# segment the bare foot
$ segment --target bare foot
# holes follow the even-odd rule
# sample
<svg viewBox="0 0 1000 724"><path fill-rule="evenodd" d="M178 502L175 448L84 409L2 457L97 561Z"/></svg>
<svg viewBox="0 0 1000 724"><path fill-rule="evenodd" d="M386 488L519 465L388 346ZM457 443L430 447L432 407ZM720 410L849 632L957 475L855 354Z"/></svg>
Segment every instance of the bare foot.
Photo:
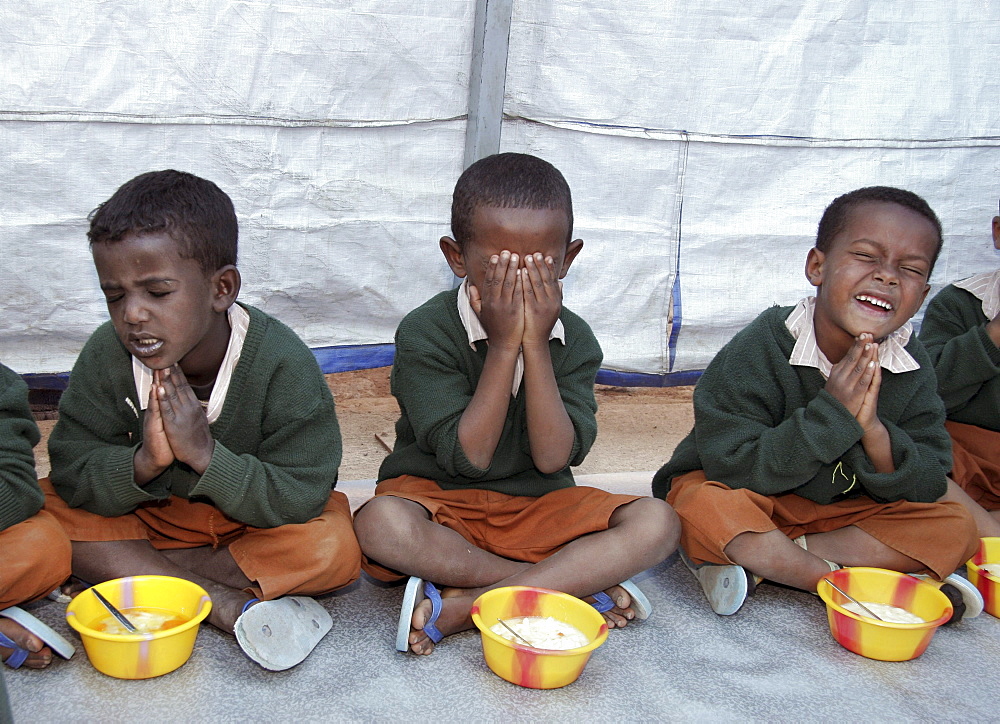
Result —
<svg viewBox="0 0 1000 724"><path fill-rule="evenodd" d="M445 636L473 628L473 624L470 613L474 601L478 594L472 595L470 589L446 588L442 590L442 609L439 617L434 626ZM429 598L425 598L416 606L411 620L412 626L408 641L410 649L414 654L427 655L433 651L435 644L422 630L432 613L432 604Z"/></svg>
<svg viewBox="0 0 1000 724"><path fill-rule="evenodd" d="M626 590L619 585L615 585L603 591L616 603L615 607L602 613L602 615L607 623L609 628L623 628L630 621L634 619L636 615L635 611L631 607L631 598ZM594 603L593 596L584 598L588 603Z"/></svg>
<svg viewBox="0 0 1000 724"><path fill-rule="evenodd" d="M72 576L60 586L60 593L73 598L77 595L88 589L92 585L74 576Z"/></svg>
<svg viewBox="0 0 1000 724"><path fill-rule="evenodd" d="M16 643L21 648L30 652L23 665L29 668L40 669L47 667L52 661L53 656L50 648L40 639L26 630L18 622L0 616L0 632ZM0 660L5 661L14 653L13 649L0 646Z"/></svg>

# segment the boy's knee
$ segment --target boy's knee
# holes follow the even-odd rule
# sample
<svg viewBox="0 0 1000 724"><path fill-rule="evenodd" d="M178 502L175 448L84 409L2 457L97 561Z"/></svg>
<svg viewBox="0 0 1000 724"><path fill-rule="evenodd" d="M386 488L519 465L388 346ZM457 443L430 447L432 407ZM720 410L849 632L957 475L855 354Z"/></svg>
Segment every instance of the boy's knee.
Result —
<svg viewBox="0 0 1000 724"><path fill-rule="evenodd" d="M388 545L394 546L401 542L412 540L414 535L414 526L421 519L426 520L429 515L423 507L409 500L389 495L383 495L371 499L355 514L354 529L362 550L368 553L374 549Z"/></svg>
<svg viewBox="0 0 1000 724"><path fill-rule="evenodd" d="M661 551L664 558L672 553L679 543L681 528L680 520L675 510L663 500L658 498L644 497L631 502L618 509L622 514L616 522L612 517L612 524L627 525Z"/></svg>

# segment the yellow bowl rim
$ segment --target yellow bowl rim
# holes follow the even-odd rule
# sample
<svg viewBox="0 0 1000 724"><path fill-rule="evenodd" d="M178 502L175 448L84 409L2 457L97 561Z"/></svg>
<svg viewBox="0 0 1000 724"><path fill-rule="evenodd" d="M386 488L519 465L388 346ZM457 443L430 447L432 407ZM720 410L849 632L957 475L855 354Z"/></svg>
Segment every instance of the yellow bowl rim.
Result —
<svg viewBox="0 0 1000 724"><path fill-rule="evenodd" d="M821 590L817 586L817 593L827 606L832 606L835 611L845 616L864 623L880 627L903 630L918 630L940 626L948 620L954 611L953 607L950 602L941 617L932 621L926 621L922 623L901 623L882 621L858 614L844 608L839 604L833 601L829 595L835 591L827 578L836 571L832 571L820 579L820 583L827 583ZM870 567L851 567L851 570L887 572L903 576L908 574L890 570ZM920 586L925 586L944 596L936 587L920 579L915 579Z"/></svg>
<svg viewBox="0 0 1000 724"><path fill-rule="evenodd" d="M478 602L482 596L474 602L473 622L484 636L509 648L547 655L564 656L575 656L591 652L604 643L608 635L608 629L605 621L603 631L587 645L571 649L546 649L524 645L496 634L486 625L479 614ZM535 586L508 586L485 592L483 596L495 591L507 589L514 590L531 590L556 596L565 600L581 603L582 605L589 606L589 604L574 596L562 592Z"/></svg>
<svg viewBox="0 0 1000 724"><path fill-rule="evenodd" d="M73 606L73 600L67 606L66 615L67 623L81 635L86 635L91 638L104 641L130 643L167 638L187 631L199 625L210 613L212 606L211 598L201 586L193 582L172 576L150 575L139 575L112 579L94 585L77 595L82 595L91 589L120 581L126 578L130 578L134 581L143 581L153 579L168 579L180 581L195 587L200 590L205 603L197 614L182 625L163 631L147 633L125 634L111 634L97 631L85 625L79 620L75 610L70 610Z"/></svg>

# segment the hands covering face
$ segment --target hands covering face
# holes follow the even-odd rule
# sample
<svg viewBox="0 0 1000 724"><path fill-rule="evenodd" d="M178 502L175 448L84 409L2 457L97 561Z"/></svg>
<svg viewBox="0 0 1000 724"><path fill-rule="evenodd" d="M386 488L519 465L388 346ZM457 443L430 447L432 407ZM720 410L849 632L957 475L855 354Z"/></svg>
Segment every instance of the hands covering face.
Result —
<svg viewBox="0 0 1000 724"><path fill-rule="evenodd" d="M521 260L518 255L505 250L498 255L490 256L482 289L469 285L470 303L487 332L491 344L514 347L537 344L548 344L549 335L560 314L562 301L562 285L553 258L536 252L523 258L524 266L519 268Z"/></svg>

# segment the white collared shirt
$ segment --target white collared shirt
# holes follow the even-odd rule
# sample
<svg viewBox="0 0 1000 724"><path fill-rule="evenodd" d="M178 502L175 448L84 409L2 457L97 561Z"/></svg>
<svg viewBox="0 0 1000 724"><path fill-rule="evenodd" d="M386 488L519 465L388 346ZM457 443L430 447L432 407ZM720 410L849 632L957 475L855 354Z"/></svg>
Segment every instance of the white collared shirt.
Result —
<svg viewBox="0 0 1000 724"><path fill-rule="evenodd" d="M474 349L477 341L488 340L487 332L472 308L468 293L469 282L467 277L460 286L457 296L457 304L458 312L464 328L466 330L470 346ZM524 369L523 352L519 352L515 367L512 385L512 395L516 397L523 375ZM565 346L565 333L563 324L560 319L557 319L549 335L549 339L557 339Z"/></svg>
<svg viewBox="0 0 1000 724"><path fill-rule="evenodd" d="M214 423L221 413L232 377L240 357L248 329L250 317L246 309L234 303L228 309L228 319L231 329L230 339L206 408L206 414L209 424ZM134 379L141 410L147 408L153 377L153 371L147 367L137 358L133 356L132 361Z"/></svg>
<svg viewBox="0 0 1000 724"><path fill-rule="evenodd" d="M814 318L816 297L810 296L799 301L786 320L786 326L796 342L789 359L790 364L798 366L806 366L818 369L825 378L829 378L833 366L820 348L816 340ZM912 324L908 320L904 325L892 333L879 344L878 356L881 367L893 373L901 373L919 369L919 363L904 349L912 334Z"/></svg>
<svg viewBox="0 0 1000 724"><path fill-rule="evenodd" d="M982 308L985 315L989 320L994 319L1000 311L1000 269L993 272L988 272L975 275L961 281L955 282L954 286L968 291L982 301Z"/></svg>

